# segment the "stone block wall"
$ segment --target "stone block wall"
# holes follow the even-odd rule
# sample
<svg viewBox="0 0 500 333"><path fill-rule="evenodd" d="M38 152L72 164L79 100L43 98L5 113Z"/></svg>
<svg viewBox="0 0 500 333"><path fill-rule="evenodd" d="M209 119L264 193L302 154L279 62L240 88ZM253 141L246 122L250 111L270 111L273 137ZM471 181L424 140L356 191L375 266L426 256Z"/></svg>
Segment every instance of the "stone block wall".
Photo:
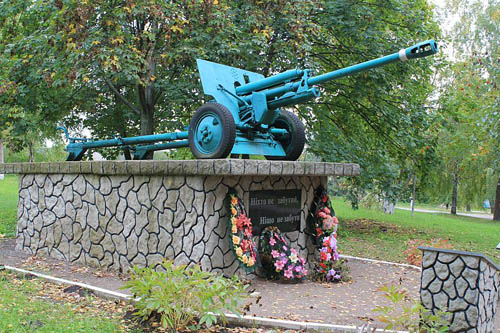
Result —
<svg viewBox="0 0 500 333"><path fill-rule="evenodd" d="M300 189L302 193L301 214L301 231L289 232L286 236L299 253L310 261L314 253L314 248L309 237L304 233L306 218L317 187L327 185L327 175L353 175L357 166L328 163L316 163L228 160L204 161L128 161L98 162L64 162L53 168L43 165L18 165L11 168L20 170L19 187L17 247L32 254L42 254L69 261L118 270L126 270L132 265L151 265L165 258L171 259L178 263L200 263L203 269L222 272L226 275L244 274L230 247L227 224L228 215L226 201L227 193L230 188L235 189L248 208L249 190Z"/></svg>
<svg viewBox="0 0 500 333"><path fill-rule="evenodd" d="M500 268L484 255L474 253L441 249L422 247L423 255L421 285L421 301L424 307L435 313L440 309L449 312L447 318L450 323L450 332L492 332L497 307L499 287L499 276Z"/></svg>

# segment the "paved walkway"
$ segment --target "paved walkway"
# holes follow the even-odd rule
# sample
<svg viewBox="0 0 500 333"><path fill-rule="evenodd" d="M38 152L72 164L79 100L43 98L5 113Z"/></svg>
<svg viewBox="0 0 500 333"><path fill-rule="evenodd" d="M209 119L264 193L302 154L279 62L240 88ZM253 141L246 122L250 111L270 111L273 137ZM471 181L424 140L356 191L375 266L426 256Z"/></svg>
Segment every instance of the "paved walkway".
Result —
<svg viewBox="0 0 500 333"><path fill-rule="evenodd" d="M469 217L493 220L493 214L483 214L463 213L457 213L457 215ZM416 213L417 212L431 213L435 213L446 214L450 212L446 211L442 211L425 209L415 208ZM411 208L401 207L396 207L396 209L411 211Z"/></svg>
<svg viewBox="0 0 500 333"><path fill-rule="evenodd" d="M378 263L355 259L348 259L348 264L352 281L345 283L321 283L306 281L299 283L288 283L272 281L257 278L251 282L250 290L255 289L261 297L258 303L254 301L246 315L298 321L345 325L360 326L367 323L372 327L384 328L383 324L376 320L376 314L371 310L380 305L390 305L378 290L382 285L396 285L407 291L410 298L416 300L419 296L420 279L421 271L415 268ZM130 295L129 291L120 289L127 277L116 272L105 271L45 257L34 257L22 252L15 250L15 239L0 239L0 265L12 266L94 286ZM496 327L500 329L500 314L496 314Z"/></svg>
<svg viewBox="0 0 500 333"><path fill-rule="evenodd" d="M411 268L349 259L348 264L351 271L352 281L347 283L319 283L307 281L299 283L289 283L270 281L258 278L252 281L250 288L261 294L258 304L254 302L246 314L262 317L334 324L360 326L369 322L380 328L385 326L376 320L376 315L372 310L379 305L388 305L378 288L385 284L400 286L408 291L409 296L414 299L418 298L421 271ZM11 239L0 240L0 264L22 268L70 280L84 283L114 291L129 294L128 291L120 289L126 277L114 272L108 272L49 258L33 257L14 249L15 240Z"/></svg>

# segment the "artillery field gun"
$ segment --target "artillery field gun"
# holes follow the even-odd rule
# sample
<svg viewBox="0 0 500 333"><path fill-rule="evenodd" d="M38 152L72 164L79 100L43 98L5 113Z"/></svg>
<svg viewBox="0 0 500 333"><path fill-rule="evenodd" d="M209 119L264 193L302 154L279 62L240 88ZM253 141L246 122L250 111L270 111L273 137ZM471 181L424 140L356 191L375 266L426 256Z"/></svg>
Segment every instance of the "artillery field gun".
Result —
<svg viewBox="0 0 500 333"><path fill-rule="evenodd" d="M280 108L305 102L318 97L320 92L316 85L394 62L423 57L437 53L438 49L435 40L429 40L401 50L396 53L317 76L312 76L309 70L294 69L266 78L260 74L220 64L198 59L197 64L205 94L213 97L214 101L203 105L196 111L187 130L169 133L103 140L93 140L69 137L67 130L63 127L58 128L64 130L69 143L66 148L68 152L67 161L79 161L88 149L117 146L134 151L134 159L144 159L148 152L189 146L195 157L201 159L213 159L226 158L229 154L240 155L264 155L267 159L284 160L297 160L301 154L305 143L304 126L296 115Z"/></svg>

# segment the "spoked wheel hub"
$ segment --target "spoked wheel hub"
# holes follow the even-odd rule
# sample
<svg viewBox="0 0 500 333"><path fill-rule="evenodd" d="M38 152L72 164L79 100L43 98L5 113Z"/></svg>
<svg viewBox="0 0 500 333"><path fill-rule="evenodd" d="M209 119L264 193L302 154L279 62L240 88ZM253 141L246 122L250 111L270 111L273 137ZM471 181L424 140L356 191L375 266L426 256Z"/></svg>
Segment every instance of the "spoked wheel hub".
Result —
<svg viewBox="0 0 500 333"><path fill-rule="evenodd" d="M234 144L236 132L233 116L228 109L222 105L217 103L207 103L197 110L191 121L189 129L189 145L195 157L204 159L213 158L225 158L231 151Z"/></svg>

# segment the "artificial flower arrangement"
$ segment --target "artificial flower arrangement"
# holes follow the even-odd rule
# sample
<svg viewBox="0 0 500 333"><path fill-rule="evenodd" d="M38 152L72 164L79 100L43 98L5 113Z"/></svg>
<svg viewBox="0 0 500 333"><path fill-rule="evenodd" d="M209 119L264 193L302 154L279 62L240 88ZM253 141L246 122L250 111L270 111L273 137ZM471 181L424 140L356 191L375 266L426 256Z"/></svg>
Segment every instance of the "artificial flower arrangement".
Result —
<svg viewBox="0 0 500 333"><path fill-rule="evenodd" d="M319 249L319 257L315 266L315 277L319 280L331 282L340 281L343 279L342 272L346 270L342 262L338 261L339 257L337 245L337 235L338 219L336 218L327 193L324 189L320 188L317 193L312 211L312 215L311 219L314 239L316 244Z"/></svg>
<svg viewBox="0 0 500 333"><path fill-rule="evenodd" d="M256 247L254 242L252 239L252 226L251 219L247 217L241 201L234 192L229 192L230 202L230 211L229 228L231 232L231 241L234 252L239 261L246 269L253 270L256 262Z"/></svg>
<svg viewBox="0 0 500 333"><path fill-rule="evenodd" d="M259 244L260 256L263 268L268 278L275 279L283 278L289 280L299 280L304 278L308 273L305 259L301 257L295 249L290 247L285 239L277 227L266 227L262 232L260 237Z"/></svg>

